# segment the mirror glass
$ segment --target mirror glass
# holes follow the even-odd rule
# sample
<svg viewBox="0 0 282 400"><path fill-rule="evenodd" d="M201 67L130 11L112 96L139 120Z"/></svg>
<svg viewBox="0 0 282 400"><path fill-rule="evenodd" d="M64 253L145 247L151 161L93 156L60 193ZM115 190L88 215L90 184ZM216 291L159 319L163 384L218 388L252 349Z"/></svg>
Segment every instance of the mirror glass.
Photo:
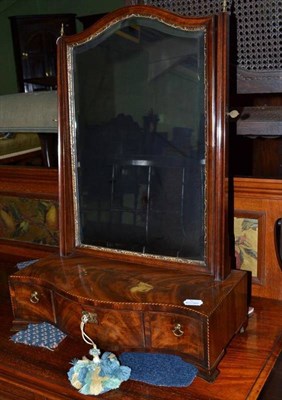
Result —
<svg viewBox="0 0 282 400"><path fill-rule="evenodd" d="M73 75L71 79L71 113L76 123L71 127L72 159L75 192L76 224L77 245L88 246L189 260L203 263L205 258L205 145L206 141L205 54L205 33L203 29L190 29L172 26L152 18L133 17L115 23L102 32L81 44L73 46L71 53Z"/></svg>

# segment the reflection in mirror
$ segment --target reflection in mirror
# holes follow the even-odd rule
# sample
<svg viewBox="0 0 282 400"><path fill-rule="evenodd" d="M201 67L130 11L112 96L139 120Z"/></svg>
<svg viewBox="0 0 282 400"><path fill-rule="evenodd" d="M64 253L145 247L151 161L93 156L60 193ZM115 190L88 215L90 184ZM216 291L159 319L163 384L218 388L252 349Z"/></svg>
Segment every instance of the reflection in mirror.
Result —
<svg viewBox="0 0 282 400"><path fill-rule="evenodd" d="M76 123L72 131L73 163L75 168L77 238L78 244L140 253L203 262L205 258L205 60L205 33L203 29L196 30L178 29L155 20L135 17L114 24L111 28L85 43L73 47L72 59L74 73L71 91L75 94L74 112Z"/></svg>

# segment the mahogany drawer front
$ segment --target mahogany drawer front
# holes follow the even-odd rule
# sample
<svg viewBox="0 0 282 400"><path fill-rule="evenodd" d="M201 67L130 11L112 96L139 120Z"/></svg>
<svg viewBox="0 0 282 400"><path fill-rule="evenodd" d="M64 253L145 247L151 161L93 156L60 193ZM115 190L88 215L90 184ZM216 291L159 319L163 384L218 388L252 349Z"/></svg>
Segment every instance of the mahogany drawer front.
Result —
<svg viewBox="0 0 282 400"><path fill-rule="evenodd" d="M75 337L81 337L80 326L81 318L84 311L88 312L95 316L96 322L92 322L86 323L84 329L86 333L98 346L106 349L110 348L112 350L121 348L143 348L145 344L142 313L137 311L121 310L112 309L107 306L106 308L102 307L88 306L81 304L64 297L57 293L54 293L54 302L57 318L57 325L68 334Z"/></svg>
<svg viewBox="0 0 282 400"><path fill-rule="evenodd" d="M53 309L52 292L48 289L42 287L38 285L32 284L31 285L14 282L11 285L12 303L13 305L14 317L23 320L37 322L47 321L50 322L55 322L55 317Z"/></svg>
<svg viewBox="0 0 282 400"><path fill-rule="evenodd" d="M151 343L151 349L160 349L180 352L185 353L201 361L204 360L205 351L204 347L205 339L205 330L203 322L200 317L199 319L175 314L165 313L149 312L149 320Z"/></svg>

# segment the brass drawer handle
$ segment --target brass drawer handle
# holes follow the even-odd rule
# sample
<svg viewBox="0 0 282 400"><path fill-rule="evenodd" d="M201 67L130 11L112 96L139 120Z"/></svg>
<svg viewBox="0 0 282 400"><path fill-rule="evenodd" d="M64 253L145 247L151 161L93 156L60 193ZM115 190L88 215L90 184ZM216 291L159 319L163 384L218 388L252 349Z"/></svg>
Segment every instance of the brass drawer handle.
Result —
<svg viewBox="0 0 282 400"><path fill-rule="evenodd" d="M177 322L174 326L173 331L172 329L173 334L177 337L181 337L184 333L184 331L182 329L182 325L178 323Z"/></svg>
<svg viewBox="0 0 282 400"><path fill-rule="evenodd" d="M37 304L38 303L40 299L39 298L38 292L36 291L35 291L31 293L30 298L30 302L34 304Z"/></svg>
<svg viewBox="0 0 282 400"><path fill-rule="evenodd" d="M96 313L92 313L87 311L82 311L82 316L81 320L84 324L87 323L93 323L98 324L98 315Z"/></svg>

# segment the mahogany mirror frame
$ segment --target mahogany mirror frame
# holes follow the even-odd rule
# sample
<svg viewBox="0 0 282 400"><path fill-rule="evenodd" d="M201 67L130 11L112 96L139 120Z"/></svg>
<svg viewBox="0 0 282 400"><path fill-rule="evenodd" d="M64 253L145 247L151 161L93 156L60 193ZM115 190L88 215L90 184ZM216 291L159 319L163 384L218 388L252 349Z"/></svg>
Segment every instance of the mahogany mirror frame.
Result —
<svg viewBox="0 0 282 400"><path fill-rule="evenodd" d="M224 13L217 16L190 18L182 17L161 9L149 6L129 6L117 10L105 16L89 28L82 32L71 36L62 36L58 41L58 82L59 174L60 228L60 251L61 257L76 253L92 255L105 258L127 261L155 266L185 268L213 275L216 280L222 280L227 277L231 270L228 217L229 213L228 194L227 141L226 135L227 109L227 103L228 95L227 91L228 51L227 41L228 35L228 16ZM185 263L165 258L141 257L139 255L105 251L77 246L75 234L75 209L73 191L73 173L70 134L71 127L70 118L72 118L70 104L72 100L70 97L69 78L70 71L69 60L73 47L97 35L116 22L128 18L132 15L153 18L174 27L201 27L205 33L206 77L206 169L205 173L206 185L205 214L206 212L205 262L201 265L191 262Z"/></svg>

